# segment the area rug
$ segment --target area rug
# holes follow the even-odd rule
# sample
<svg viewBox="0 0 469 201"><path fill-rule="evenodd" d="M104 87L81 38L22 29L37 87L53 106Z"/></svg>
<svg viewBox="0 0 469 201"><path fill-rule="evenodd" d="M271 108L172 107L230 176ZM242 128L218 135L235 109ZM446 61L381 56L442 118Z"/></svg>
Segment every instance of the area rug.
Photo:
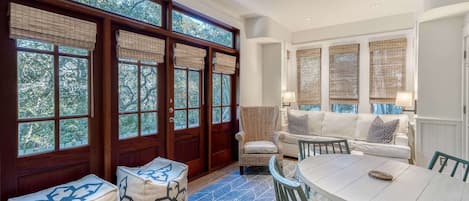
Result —
<svg viewBox="0 0 469 201"><path fill-rule="evenodd" d="M245 170L245 175L240 175L239 171L234 171L211 185L199 191L194 193L189 196L189 201L271 201L275 200L275 197L272 178L267 167L250 167ZM283 170L286 177L293 177L295 173L296 161L286 159L284 162Z"/></svg>

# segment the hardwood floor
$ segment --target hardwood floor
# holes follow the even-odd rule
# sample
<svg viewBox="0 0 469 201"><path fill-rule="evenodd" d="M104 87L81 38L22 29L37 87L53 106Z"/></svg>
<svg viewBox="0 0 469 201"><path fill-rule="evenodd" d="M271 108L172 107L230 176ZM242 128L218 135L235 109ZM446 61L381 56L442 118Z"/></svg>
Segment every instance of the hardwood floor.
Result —
<svg viewBox="0 0 469 201"><path fill-rule="evenodd" d="M239 171L239 165L237 161L221 169L215 171L209 174L192 181L188 184L189 195L199 191L204 188L222 179L226 176L230 175L233 171ZM285 174L290 176L291 177L294 175L296 164L297 159L295 158L285 157L283 160L291 162L287 164L291 164L293 165L288 165L288 168L284 168Z"/></svg>
<svg viewBox="0 0 469 201"><path fill-rule="evenodd" d="M193 194L193 193L198 191L220 180L231 173L232 172L238 170L239 168L238 162L236 162L223 168L215 171L209 174L192 181L188 184L189 195Z"/></svg>

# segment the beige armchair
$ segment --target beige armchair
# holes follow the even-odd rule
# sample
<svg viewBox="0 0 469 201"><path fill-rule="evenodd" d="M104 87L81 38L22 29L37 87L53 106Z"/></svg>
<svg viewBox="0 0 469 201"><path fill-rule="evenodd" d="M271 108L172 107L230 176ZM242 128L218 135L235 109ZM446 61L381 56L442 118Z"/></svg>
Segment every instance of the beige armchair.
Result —
<svg viewBox="0 0 469 201"><path fill-rule="evenodd" d="M283 152L280 140L280 135L274 132L277 127L278 121L278 114L279 112L277 107L241 107L241 117L242 131L236 134L236 139L238 140L239 148L239 155L240 175L244 174L244 167L251 166L269 166L269 161L272 155L276 155L278 161L281 165L283 161Z"/></svg>

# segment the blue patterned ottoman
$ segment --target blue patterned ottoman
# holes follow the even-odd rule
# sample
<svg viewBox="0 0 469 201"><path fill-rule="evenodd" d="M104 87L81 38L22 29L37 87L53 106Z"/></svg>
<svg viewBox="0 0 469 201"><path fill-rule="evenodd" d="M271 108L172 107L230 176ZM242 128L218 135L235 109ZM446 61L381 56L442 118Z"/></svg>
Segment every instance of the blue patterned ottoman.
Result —
<svg viewBox="0 0 469 201"><path fill-rule="evenodd" d="M120 201L186 201L188 196L187 189L187 178L188 166L184 164L159 157L149 163L141 167L132 168L121 166L117 167L117 184L119 187Z"/></svg>
<svg viewBox="0 0 469 201"><path fill-rule="evenodd" d="M10 198L9 201L116 201L118 197L118 190L116 186L108 182L103 180L95 175L91 174L78 180L50 188L34 193L14 198Z"/></svg>

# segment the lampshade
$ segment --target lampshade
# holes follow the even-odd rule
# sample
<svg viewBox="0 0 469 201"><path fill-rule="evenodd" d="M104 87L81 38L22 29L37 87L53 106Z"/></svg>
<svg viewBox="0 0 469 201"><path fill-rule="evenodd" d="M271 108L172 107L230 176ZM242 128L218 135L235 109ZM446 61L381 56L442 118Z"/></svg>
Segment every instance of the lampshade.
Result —
<svg viewBox="0 0 469 201"><path fill-rule="evenodd" d="M284 103L291 103L296 102L295 92L291 91L287 91L283 93L282 99Z"/></svg>
<svg viewBox="0 0 469 201"><path fill-rule="evenodd" d="M401 91L397 92L396 100L396 104L397 106L406 107L411 107L413 104L413 93L408 91Z"/></svg>

